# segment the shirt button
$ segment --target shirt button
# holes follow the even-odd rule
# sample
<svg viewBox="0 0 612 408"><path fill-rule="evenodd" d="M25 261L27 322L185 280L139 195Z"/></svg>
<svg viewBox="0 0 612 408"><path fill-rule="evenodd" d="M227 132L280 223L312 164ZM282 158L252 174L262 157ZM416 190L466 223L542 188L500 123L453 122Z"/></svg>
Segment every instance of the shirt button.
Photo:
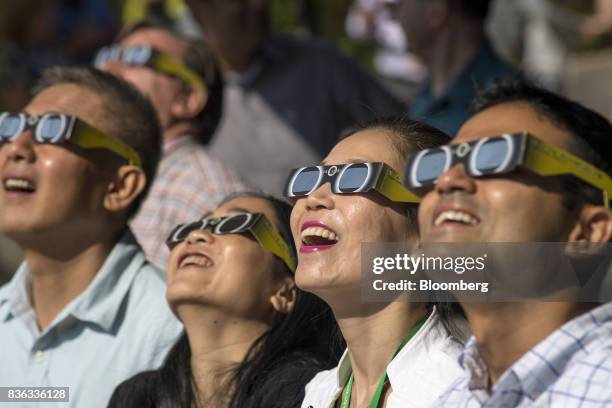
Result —
<svg viewBox="0 0 612 408"><path fill-rule="evenodd" d="M45 356L43 351L38 350L35 354L35 362L40 363L44 361L44 358Z"/></svg>

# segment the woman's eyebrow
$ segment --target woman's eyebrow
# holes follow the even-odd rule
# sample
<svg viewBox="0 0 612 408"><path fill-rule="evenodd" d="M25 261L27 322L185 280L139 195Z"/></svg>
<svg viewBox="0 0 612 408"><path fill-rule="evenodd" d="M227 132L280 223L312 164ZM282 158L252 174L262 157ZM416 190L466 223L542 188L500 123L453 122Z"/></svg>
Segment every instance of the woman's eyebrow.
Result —
<svg viewBox="0 0 612 408"><path fill-rule="evenodd" d="M201 220L203 220L209 217L212 213L212 211L207 211L209 212L204 213L201 218Z"/></svg>

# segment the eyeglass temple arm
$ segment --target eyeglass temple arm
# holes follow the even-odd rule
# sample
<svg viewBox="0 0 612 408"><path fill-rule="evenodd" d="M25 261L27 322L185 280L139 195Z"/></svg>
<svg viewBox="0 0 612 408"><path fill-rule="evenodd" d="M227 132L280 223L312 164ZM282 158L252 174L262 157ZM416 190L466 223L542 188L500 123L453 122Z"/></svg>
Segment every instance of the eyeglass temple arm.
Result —
<svg viewBox="0 0 612 408"><path fill-rule="evenodd" d="M528 147L525 158L525 165L538 174L544 176L550 176L567 174L574 175L588 184L601 190L603 195L603 205L610 209L610 201L612 198L612 178L604 172L581 159L564 150L550 144L534 138L529 138Z"/></svg>
<svg viewBox="0 0 612 408"><path fill-rule="evenodd" d="M77 125L81 127L75 131L72 136L78 145L84 148L107 148L128 160L129 164L141 167L141 160L139 154L131 147L120 140L113 138L86 124L86 123L81 122Z"/></svg>
<svg viewBox="0 0 612 408"><path fill-rule="evenodd" d="M382 171L383 173L379 179L377 190L390 200L396 202L418 203L421 201L419 197L404 187L402 177L390 167L384 164Z"/></svg>
<svg viewBox="0 0 612 408"><path fill-rule="evenodd" d="M293 273L295 271L296 267L295 263L291 257L289 245L282 237L276 228L275 229L263 215L260 218L253 227L254 236L260 244L282 259Z"/></svg>

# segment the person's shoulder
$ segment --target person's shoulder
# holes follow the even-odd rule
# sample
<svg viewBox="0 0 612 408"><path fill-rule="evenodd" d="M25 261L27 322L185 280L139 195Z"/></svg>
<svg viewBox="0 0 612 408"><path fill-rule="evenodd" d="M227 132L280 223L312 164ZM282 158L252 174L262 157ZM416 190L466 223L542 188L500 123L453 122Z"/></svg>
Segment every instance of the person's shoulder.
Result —
<svg viewBox="0 0 612 408"><path fill-rule="evenodd" d="M163 329L164 334L170 336L173 340L181 330L182 326L170 309L166 300L165 294L167 286L164 272L148 262L144 262L135 277L130 289L127 316L136 324L143 322L146 326L147 330L153 331Z"/></svg>
<svg viewBox="0 0 612 408"><path fill-rule="evenodd" d="M3 303L3 302L8 296L10 292L10 281L0 286L0 308Z"/></svg>
<svg viewBox="0 0 612 408"><path fill-rule="evenodd" d="M308 399L315 395L330 394L334 391L337 386L337 381L339 369L338 366L328 369L321 369L317 371L306 385L305 390L305 399Z"/></svg>
<svg viewBox="0 0 612 408"><path fill-rule="evenodd" d="M236 171L212 155L205 146L190 136L183 143L180 149L177 149L177 160L171 165L172 179L172 183L186 183L193 184L201 189L202 185L210 187L214 187L219 190L224 190L224 185L231 186L226 189L236 190L237 186L244 187ZM210 185L215 183L215 187Z"/></svg>
<svg viewBox="0 0 612 408"><path fill-rule="evenodd" d="M142 408L155 407L155 402L153 396L153 392L160 373L156 370L151 370L139 373L119 384L115 389L108 404L107 408Z"/></svg>
<svg viewBox="0 0 612 408"><path fill-rule="evenodd" d="M288 354L288 355L270 369L266 379L262 385L262 389L268 390L267 394L277 396L272 399L264 395L260 401L258 406L265 407L299 407L305 399L309 392L310 385L314 381L313 377L320 376L325 366L322 361L307 353L298 352ZM320 392L319 390L315 389L311 391L317 394L330 394L329 390ZM329 377L333 380L332 385L328 387L330 390L334 387L333 376Z"/></svg>
<svg viewBox="0 0 612 408"><path fill-rule="evenodd" d="M140 266L134 280L132 287L132 291L139 292L143 299L158 299L160 294L164 295L166 288L166 280L165 273L154 265L146 261Z"/></svg>
<svg viewBox="0 0 612 408"><path fill-rule="evenodd" d="M612 406L612 388L608 385L612 384L612 338L610 330L607 335L596 348L587 346L588 350L580 352L564 369L555 384L547 391L551 401L560 403L572 400L583 401L586 397L593 406Z"/></svg>

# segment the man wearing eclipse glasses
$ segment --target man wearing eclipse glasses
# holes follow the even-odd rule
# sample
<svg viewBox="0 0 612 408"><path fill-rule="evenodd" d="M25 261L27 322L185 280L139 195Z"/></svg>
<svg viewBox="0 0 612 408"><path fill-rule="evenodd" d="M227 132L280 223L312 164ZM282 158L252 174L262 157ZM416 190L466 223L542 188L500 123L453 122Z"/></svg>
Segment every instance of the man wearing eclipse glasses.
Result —
<svg viewBox="0 0 612 408"><path fill-rule="evenodd" d="M164 301L165 282L163 273L147 263L144 254L127 227L127 222L137 210L155 173L160 151L160 131L153 107L140 93L121 80L92 68L59 68L45 72L32 99L21 113L0 112L0 231L18 244L26 257L10 282L0 290L0 387L68 387L63 394L58 390L53 395L64 397L70 407L105 407L115 386L137 372L157 367L182 328Z"/></svg>
<svg viewBox="0 0 612 408"><path fill-rule="evenodd" d="M611 155L612 125L600 115L572 101L520 81L497 83L477 99L477 113L465 123L451 145L419 152L408 159L404 182L411 191L422 197L419 212L419 226L423 242L493 243L552 242L586 244L607 244L612 236L612 215L609 202L612 196ZM599 304L574 301L534 301L529 302L497 303L462 303L474 335L467 344L460 361L466 373L438 402L438 406L452 407L611 406L612 399L612 303Z"/></svg>
<svg viewBox="0 0 612 408"><path fill-rule="evenodd" d="M169 253L163 241L175 225L190 221L213 209L219 201L229 194L246 189L235 172L209 155L205 145L212 135L221 117L222 105L222 81L211 56L203 42L185 38L170 28L151 21L144 21L128 28L121 33L116 44L100 49L94 65L131 83L150 99L157 111L162 126L163 144L162 157L157 176L141 209L130 224L151 262L162 269L166 268Z"/></svg>

